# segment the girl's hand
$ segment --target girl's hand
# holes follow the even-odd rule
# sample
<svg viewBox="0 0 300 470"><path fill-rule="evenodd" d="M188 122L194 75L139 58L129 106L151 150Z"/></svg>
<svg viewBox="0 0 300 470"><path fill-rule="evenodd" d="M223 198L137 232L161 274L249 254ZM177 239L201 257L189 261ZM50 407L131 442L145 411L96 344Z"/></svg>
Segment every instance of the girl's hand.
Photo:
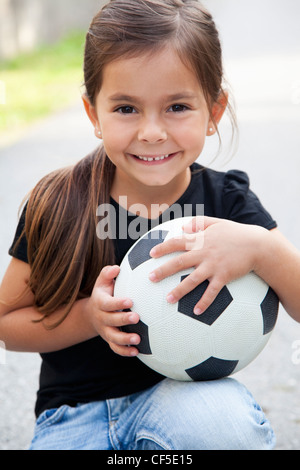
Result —
<svg viewBox="0 0 300 470"><path fill-rule="evenodd" d="M114 278L118 275L120 270L119 266L107 266L102 269L96 282L91 296L86 309L88 317L94 329L109 345L112 350L116 353L123 356L136 356L138 352L137 348L128 345L139 344L140 340L139 334L121 332L120 327L131 324L135 324L139 322L139 317L137 313L131 311L127 312L121 311L132 307L132 300L125 298L117 298L113 297L114 285Z"/></svg>
<svg viewBox="0 0 300 470"><path fill-rule="evenodd" d="M194 217L192 221L183 227L184 235L163 242L151 250L150 254L154 259L172 252L179 251L183 252L150 273L150 279L155 282L182 270L195 267L194 271L189 275L174 289L167 294L167 299L170 303L174 303L207 279L209 284L205 292L194 308L194 314L200 314L208 308L220 291L227 283L244 275L251 271L255 271L262 239L267 230L258 226L242 224L222 219L207 217Z"/></svg>

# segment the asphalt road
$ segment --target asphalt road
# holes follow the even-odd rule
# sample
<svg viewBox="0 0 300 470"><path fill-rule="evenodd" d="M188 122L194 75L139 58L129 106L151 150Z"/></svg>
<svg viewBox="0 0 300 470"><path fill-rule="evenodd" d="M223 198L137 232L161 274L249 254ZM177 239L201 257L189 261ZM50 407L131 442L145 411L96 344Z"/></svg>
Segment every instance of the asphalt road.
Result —
<svg viewBox="0 0 300 470"><path fill-rule="evenodd" d="M207 0L205 3L215 15L224 46L225 70L235 96L240 133L238 150L228 163L224 163L228 155L222 154L212 162L217 146L216 140L210 139L199 161L206 165L210 164L217 169L238 168L249 172L252 188L277 221L281 231L300 249L300 225L299 216L300 188L299 184L300 164L300 138L299 134L300 112L300 36L298 25L300 14L300 4L294 0L281 1L257 0L250 2L238 0ZM24 131L15 142L0 149L0 278L4 274L9 258L7 251L13 237L17 221L17 212L22 199L39 178L53 169L77 161L95 147L96 142L78 97L78 103L68 109L48 118ZM300 325L291 319L281 307L277 325L268 345L253 363L235 376L247 386L264 409L274 428L277 438L276 450L294 450L300 448ZM33 410L38 381L40 360L38 355L8 352L0 349L0 450L10 449L26 449L30 441L34 424ZM230 138L229 125L225 118L222 130L225 154Z"/></svg>

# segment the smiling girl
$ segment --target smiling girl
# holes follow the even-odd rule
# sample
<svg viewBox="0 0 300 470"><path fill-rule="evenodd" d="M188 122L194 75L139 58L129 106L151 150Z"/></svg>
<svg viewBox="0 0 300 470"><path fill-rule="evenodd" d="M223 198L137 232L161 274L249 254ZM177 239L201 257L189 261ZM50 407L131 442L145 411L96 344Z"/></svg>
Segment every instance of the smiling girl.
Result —
<svg viewBox="0 0 300 470"><path fill-rule="evenodd" d="M273 432L261 409L244 386L230 377L218 381L185 383L166 379L148 368L136 358L140 336L122 331L121 326L139 323L139 313L128 311L132 306L131 299L113 297L114 283L122 259L135 240L127 230L131 222L140 217L149 228L165 219L175 206L190 205L195 219L183 229L188 234L201 231L202 238L192 251L187 249L186 236L158 245L151 255L160 256L176 250L182 253L149 275L154 283L181 269L194 266L195 270L171 292L166 293L169 302L175 302L204 280L209 279L207 290L195 306L195 313L202 314L226 283L252 270L256 272L275 290L286 309L296 320L300 321L300 298L297 279L300 275L300 255L280 234L273 219L250 189L247 175L241 171L217 172L195 163L203 149L206 138L218 132L218 124L225 110L231 110L223 83L221 49L217 31L211 16L197 0L113 0L94 17L87 34L84 64L85 84L84 105L97 137L102 140L99 147L75 166L56 171L42 179L32 191L23 212L10 253L12 258L0 288L0 338L10 350L39 352L43 358L36 407L37 422L31 449L269 449L275 445ZM128 235L114 239L96 232L98 208L109 204L117 214L126 214L126 226L117 227ZM204 217L198 217L196 207L204 206Z"/></svg>

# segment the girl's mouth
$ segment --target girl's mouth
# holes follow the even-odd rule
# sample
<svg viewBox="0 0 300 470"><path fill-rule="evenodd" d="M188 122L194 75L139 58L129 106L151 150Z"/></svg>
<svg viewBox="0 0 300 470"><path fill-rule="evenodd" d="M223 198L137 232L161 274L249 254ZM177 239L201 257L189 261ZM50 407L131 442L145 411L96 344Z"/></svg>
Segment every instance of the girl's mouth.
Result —
<svg viewBox="0 0 300 470"><path fill-rule="evenodd" d="M176 153L169 153L171 154L161 155L149 155L145 156L141 155L132 155L134 158L140 161L143 163L150 164L148 163L155 164L161 163L168 160L174 156L175 156Z"/></svg>

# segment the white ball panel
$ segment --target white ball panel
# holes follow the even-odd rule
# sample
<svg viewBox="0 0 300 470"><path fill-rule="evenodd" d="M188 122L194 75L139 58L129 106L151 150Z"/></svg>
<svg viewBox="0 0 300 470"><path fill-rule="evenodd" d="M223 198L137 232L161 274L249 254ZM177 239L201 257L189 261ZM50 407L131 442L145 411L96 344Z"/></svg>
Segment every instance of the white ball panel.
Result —
<svg viewBox="0 0 300 470"><path fill-rule="evenodd" d="M184 367L181 368L180 365L176 364L171 365L169 364L164 364L159 361L154 357L140 354L138 357L145 364L152 369L159 373L175 380L192 381L192 380L185 371Z"/></svg>
<svg viewBox="0 0 300 470"><path fill-rule="evenodd" d="M244 304L232 302L215 323L211 333L213 337L214 349L215 356L218 357L231 360L238 360L244 351L248 351L252 344L257 341L257 338L262 336L262 316L258 306L251 306L251 309L245 309Z"/></svg>
<svg viewBox="0 0 300 470"><path fill-rule="evenodd" d="M269 286L260 278L253 272L251 272L246 275L238 279L228 283L227 287L231 294L234 299L242 299L243 304L256 304L260 305L266 294Z"/></svg>

